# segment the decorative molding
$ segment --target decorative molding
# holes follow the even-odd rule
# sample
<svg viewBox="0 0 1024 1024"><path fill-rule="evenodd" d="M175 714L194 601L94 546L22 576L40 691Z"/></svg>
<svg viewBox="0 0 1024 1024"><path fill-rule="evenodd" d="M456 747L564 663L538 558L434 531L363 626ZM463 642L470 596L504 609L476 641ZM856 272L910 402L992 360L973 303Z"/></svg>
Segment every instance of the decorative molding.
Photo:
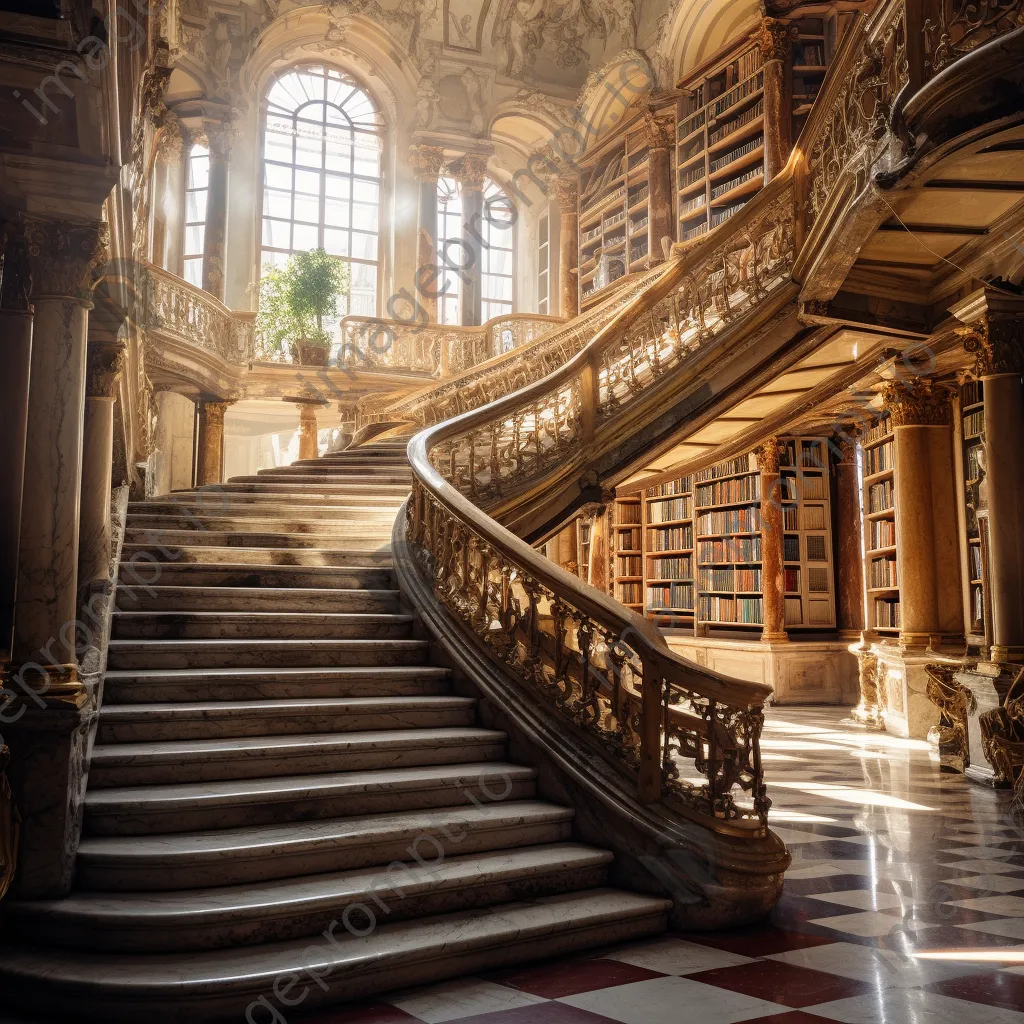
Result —
<svg viewBox="0 0 1024 1024"><path fill-rule="evenodd" d="M109 240L109 229L107 223L81 219L51 219L25 215L23 222L31 271L34 299L59 297L88 302L95 271L106 263Z"/></svg>
<svg viewBox="0 0 1024 1024"><path fill-rule="evenodd" d="M409 146L409 156L410 164L418 181L430 181L438 178L444 165L444 151L441 147L418 143Z"/></svg>
<svg viewBox="0 0 1024 1024"><path fill-rule="evenodd" d="M578 209L578 183L574 178L561 177L553 179L553 190L560 209L563 214L577 215Z"/></svg>
<svg viewBox="0 0 1024 1024"><path fill-rule="evenodd" d="M759 470L762 474L775 475L780 474L781 456L781 447L777 435L766 439L754 449L755 458Z"/></svg>
<svg viewBox="0 0 1024 1024"><path fill-rule="evenodd" d="M974 372L977 377L1009 374L1021 374L1024 370L1024 315L999 315L987 314L975 322L955 329L957 336L961 338L964 350L975 357Z"/></svg>
<svg viewBox="0 0 1024 1024"><path fill-rule="evenodd" d="M90 342L87 349L86 372L86 396L93 398L113 399L117 397L119 379L124 366L125 356L125 346L121 344L113 345L106 343Z"/></svg>
<svg viewBox="0 0 1024 1024"><path fill-rule="evenodd" d="M670 149L674 144L673 131L671 125L655 116L653 112L649 111L644 115L640 130L645 144L649 149Z"/></svg>
<svg viewBox="0 0 1024 1024"><path fill-rule="evenodd" d="M479 154L467 154L449 163L449 172L464 189L479 191L483 189L484 180L487 176L487 157Z"/></svg>
<svg viewBox="0 0 1024 1024"><path fill-rule="evenodd" d="M887 381L882 384L881 391L886 408L890 415L894 427L907 426L951 426L951 389L922 376L910 382L896 381Z"/></svg>
<svg viewBox="0 0 1024 1024"><path fill-rule="evenodd" d="M765 63L772 61L788 61L790 54L790 47L792 36L791 26L787 23L771 17L763 17L759 27L752 37L760 51L762 59Z"/></svg>

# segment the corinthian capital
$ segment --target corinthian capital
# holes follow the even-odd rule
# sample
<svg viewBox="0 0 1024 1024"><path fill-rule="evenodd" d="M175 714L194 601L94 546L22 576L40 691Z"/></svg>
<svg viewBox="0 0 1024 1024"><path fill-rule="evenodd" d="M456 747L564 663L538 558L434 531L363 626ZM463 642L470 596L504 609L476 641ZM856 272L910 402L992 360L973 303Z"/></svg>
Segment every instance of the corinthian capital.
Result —
<svg viewBox="0 0 1024 1024"><path fill-rule="evenodd" d="M774 18L764 17L753 37L760 50L763 62L776 61L786 61L789 55L789 46L791 38L790 26L786 23Z"/></svg>
<svg viewBox="0 0 1024 1024"><path fill-rule="evenodd" d="M773 474L778 474L780 470L780 446L778 437L773 436L766 439L754 451L758 468L762 473Z"/></svg>
<svg viewBox="0 0 1024 1024"><path fill-rule="evenodd" d="M888 381L883 384L881 390L885 406L889 412L894 427L903 426L943 426L951 424L951 393L949 388L928 378L917 378L909 381Z"/></svg>
<svg viewBox="0 0 1024 1024"><path fill-rule="evenodd" d="M961 340L965 351L974 356L974 372L979 377L1007 374L1020 374L1024 369L1024 300L999 295L986 291L979 291L951 309L954 315L965 324L955 330Z"/></svg>
<svg viewBox="0 0 1024 1024"><path fill-rule="evenodd" d="M218 121L205 121L203 127L203 133L206 139L211 158L222 160L228 160L236 138L237 132L230 123Z"/></svg>
<svg viewBox="0 0 1024 1024"><path fill-rule="evenodd" d="M112 399L116 397L118 380L122 369L125 348L123 344L114 344L90 342L87 351L86 394L90 397Z"/></svg>
<svg viewBox="0 0 1024 1024"><path fill-rule="evenodd" d="M427 181L436 180L439 176L444 163L444 148L420 144L410 145L409 154L410 164L418 181Z"/></svg>
<svg viewBox="0 0 1024 1024"><path fill-rule="evenodd" d="M667 149L671 147L673 140L672 131L668 124L660 120L649 111L643 119L642 128L644 142L649 149Z"/></svg>
<svg viewBox="0 0 1024 1024"><path fill-rule="evenodd" d="M487 174L487 157L476 154L467 154L450 164L450 170L453 176L464 189L477 190L482 190L484 180Z"/></svg>
<svg viewBox="0 0 1024 1024"><path fill-rule="evenodd" d="M578 190L578 184L574 178L561 177L556 179L553 184L554 195L562 212L575 214L577 212Z"/></svg>
<svg viewBox="0 0 1024 1024"><path fill-rule="evenodd" d="M60 297L88 301L94 272L106 262L109 230L105 223L82 219L54 219L26 216L23 221L33 287L33 298Z"/></svg>

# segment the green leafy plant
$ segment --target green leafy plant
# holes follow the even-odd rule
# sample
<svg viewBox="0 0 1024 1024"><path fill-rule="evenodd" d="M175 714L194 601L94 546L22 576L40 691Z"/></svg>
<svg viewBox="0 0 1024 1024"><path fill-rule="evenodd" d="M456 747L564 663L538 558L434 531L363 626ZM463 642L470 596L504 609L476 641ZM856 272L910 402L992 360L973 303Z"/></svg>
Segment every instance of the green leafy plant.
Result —
<svg viewBox="0 0 1024 1024"><path fill-rule="evenodd" d="M300 350L304 347L330 348L331 335L324 325L325 319L336 315L339 296L348 294L350 279L350 267L321 248L293 254L284 267L265 267L261 282L257 328L266 349L283 352L287 343Z"/></svg>

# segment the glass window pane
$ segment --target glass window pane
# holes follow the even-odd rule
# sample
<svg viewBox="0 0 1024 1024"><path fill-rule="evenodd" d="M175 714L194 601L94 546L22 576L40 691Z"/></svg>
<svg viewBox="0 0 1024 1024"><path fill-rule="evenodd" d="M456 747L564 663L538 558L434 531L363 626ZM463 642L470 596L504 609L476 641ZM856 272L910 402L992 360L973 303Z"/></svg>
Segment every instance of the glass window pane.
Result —
<svg viewBox="0 0 1024 1024"><path fill-rule="evenodd" d="M263 245L274 248L282 248L287 249L291 248L291 227L290 222L265 218L263 232Z"/></svg>
<svg viewBox="0 0 1024 1024"><path fill-rule="evenodd" d="M295 188L296 192L319 195L320 191L321 173L308 170L296 169L295 174Z"/></svg>
<svg viewBox="0 0 1024 1024"><path fill-rule="evenodd" d="M295 195L294 220L315 224L320 222L320 201L318 197L313 197L301 195Z"/></svg>
<svg viewBox="0 0 1024 1024"><path fill-rule="evenodd" d="M329 198L348 199L351 194L351 179L331 174L326 175L326 183L325 188L326 194Z"/></svg>
<svg viewBox="0 0 1024 1024"><path fill-rule="evenodd" d="M513 271L512 253L504 250L489 250L488 255L487 268L491 273L512 275Z"/></svg>
<svg viewBox="0 0 1024 1024"><path fill-rule="evenodd" d="M201 257L194 259L186 259L184 262L184 276L185 280L196 287L202 287L202 269L203 261Z"/></svg>
<svg viewBox="0 0 1024 1024"><path fill-rule="evenodd" d="M378 255L378 236L375 234L369 234L352 231L352 250L351 255L357 258L371 260L376 260Z"/></svg>
<svg viewBox="0 0 1024 1024"><path fill-rule="evenodd" d="M276 133L268 133L265 140L264 149L264 159L279 161L283 163L291 163L293 156L293 146L291 136L283 136Z"/></svg>
<svg viewBox="0 0 1024 1024"><path fill-rule="evenodd" d="M296 140L296 152L295 163L299 166L318 168L323 167L323 159L322 150L323 144L321 139L300 135Z"/></svg>
<svg viewBox="0 0 1024 1024"><path fill-rule="evenodd" d="M378 226L378 206L361 203L354 203L352 207L352 227L370 231L376 231Z"/></svg>
<svg viewBox="0 0 1024 1024"><path fill-rule="evenodd" d="M191 192L186 195L186 211L185 215L187 223L205 222L206 216L206 210L207 192L205 190L197 192Z"/></svg>
<svg viewBox="0 0 1024 1024"><path fill-rule="evenodd" d="M188 188L193 189L199 189L208 187L209 167L209 158L205 156L192 156L189 161L189 175Z"/></svg>
<svg viewBox="0 0 1024 1024"><path fill-rule="evenodd" d="M190 225L186 227L185 232L184 252L188 255L194 255L203 253L205 227L202 223L198 225Z"/></svg>
<svg viewBox="0 0 1024 1024"><path fill-rule="evenodd" d="M352 185L353 191L353 199L357 201L376 204L379 200L379 186L375 183L358 180L354 180Z"/></svg>
<svg viewBox="0 0 1024 1024"><path fill-rule="evenodd" d="M290 218L292 213L292 197L290 192L283 192L266 189L264 196L264 212L267 216L282 218Z"/></svg>
<svg viewBox="0 0 1024 1024"><path fill-rule="evenodd" d="M348 202L339 200L327 199L325 203L325 225L332 227L349 227L349 211L350 207Z"/></svg>
<svg viewBox="0 0 1024 1024"><path fill-rule="evenodd" d="M324 247L327 252L333 255L344 256L349 255L349 234L347 230L343 230L330 228L325 228L324 233Z"/></svg>
<svg viewBox="0 0 1024 1024"><path fill-rule="evenodd" d="M320 243L318 226L306 225L296 223L294 226L292 246L293 250L298 251L307 251L318 247Z"/></svg>
<svg viewBox="0 0 1024 1024"><path fill-rule="evenodd" d="M268 188L285 189L291 190L292 186L292 168L268 163L265 166L265 182Z"/></svg>

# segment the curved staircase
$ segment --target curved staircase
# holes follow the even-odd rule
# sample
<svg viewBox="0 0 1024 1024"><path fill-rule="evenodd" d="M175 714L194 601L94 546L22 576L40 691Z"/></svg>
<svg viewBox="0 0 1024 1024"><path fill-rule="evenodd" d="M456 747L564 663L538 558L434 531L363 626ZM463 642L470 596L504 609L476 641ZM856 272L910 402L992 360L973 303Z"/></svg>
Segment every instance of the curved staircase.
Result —
<svg viewBox="0 0 1024 1024"><path fill-rule="evenodd" d="M62 900L5 903L5 930L19 937L2 955L6 1003L30 1011L111 1020L272 1020L274 1006L286 1016L302 991L301 1009L664 930L670 901L607 888L612 853L573 841L573 810L539 798L536 770L508 760L504 732L480 726L475 699L454 694L448 671L431 663L430 648L395 584L390 551L391 526L412 482L403 444L382 443L130 506L104 693L92 755L74 891Z"/></svg>

